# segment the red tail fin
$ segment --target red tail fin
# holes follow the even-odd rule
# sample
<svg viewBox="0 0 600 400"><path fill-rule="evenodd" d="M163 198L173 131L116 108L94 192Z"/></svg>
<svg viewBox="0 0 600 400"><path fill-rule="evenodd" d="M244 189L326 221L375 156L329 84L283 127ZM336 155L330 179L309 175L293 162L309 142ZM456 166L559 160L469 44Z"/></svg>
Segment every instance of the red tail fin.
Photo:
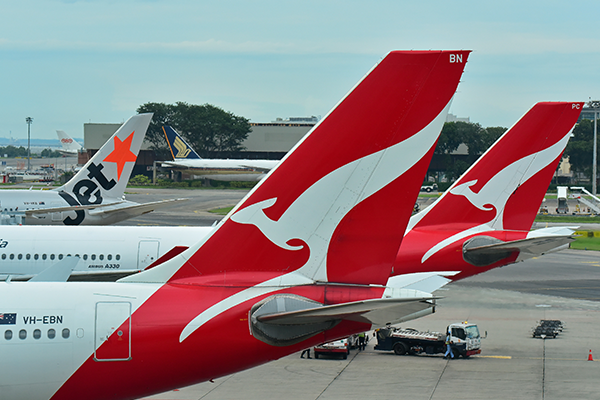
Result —
<svg viewBox="0 0 600 400"><path fill-rule="evenodd" d="M424 51L420 52L392 52L375 67L336 108L309 133L286 157L230 214L220 227L196 252L171 279L175 280L196 277L204 282L237 285L242 276L256 282L263 282L293 271L308 281L324 281L346 283L385 283L402 238L397 228L406 226L422 180L468 56L468 51Z"/></svg>
<svg viewBox="0 0 600 400"><path fill-rule="evenodd" d="M461 230L484 224L496 230L529 230L567 143L572 129L580 113L583 103L546 102L537 104L509 130L483 155L452 186L434 205L411 219L409 229L436 225L443 229Z"/></svg>

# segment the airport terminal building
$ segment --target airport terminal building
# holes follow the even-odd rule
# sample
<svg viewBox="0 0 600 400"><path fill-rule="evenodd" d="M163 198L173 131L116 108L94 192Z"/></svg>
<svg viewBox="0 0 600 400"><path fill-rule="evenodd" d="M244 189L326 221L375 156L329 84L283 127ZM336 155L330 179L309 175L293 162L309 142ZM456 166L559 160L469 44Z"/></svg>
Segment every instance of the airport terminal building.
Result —
<svg viewBox="0 0 600 400"><path fill-rule="evenodd" d="M243 144L245 149L232 155L229 153L222 158L254 159L265 159L276 160L281 159L319 120L317 116L309 117L294 117L286 119L278 118L274 122L262 123L250 123L251 130ZM84 145L86 152L80 153L78 163L85 164L95 153L116 131L123 124L103 123L84 123ZM144 141L133 172L133 176L139 174L150 174L154 161L166 161L156 159L155 155L150 142Z"/></svg>

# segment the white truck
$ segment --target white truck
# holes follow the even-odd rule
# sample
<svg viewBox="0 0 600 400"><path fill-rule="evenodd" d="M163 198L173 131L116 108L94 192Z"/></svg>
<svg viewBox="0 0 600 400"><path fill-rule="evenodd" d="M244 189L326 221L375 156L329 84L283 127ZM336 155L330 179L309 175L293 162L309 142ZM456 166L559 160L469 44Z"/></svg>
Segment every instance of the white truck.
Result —
<svg viewBox="0 0 600 400"><path fill-rule="evenodd" d="M567 214L569 213L569 209L567 201L568 193L567 194L568 188L569 187L563 186L557 186L557 204L556 213L559 214Z"/></svg>
<svg viewBox="0 0 600 400"><path fill-rule="evenodd" d="M446 349L446 333L434 332L422 332L412 329L403 329L391 327L376 330L377 344L374 350L393 351L398 355L427 353L425 354L432 354L445 353ZM460 356L467 358L473 355L481 353L481 337L477 325L464 322L450 324L447 329L451 334L450 340L453 353L456 358Z"/></svg>

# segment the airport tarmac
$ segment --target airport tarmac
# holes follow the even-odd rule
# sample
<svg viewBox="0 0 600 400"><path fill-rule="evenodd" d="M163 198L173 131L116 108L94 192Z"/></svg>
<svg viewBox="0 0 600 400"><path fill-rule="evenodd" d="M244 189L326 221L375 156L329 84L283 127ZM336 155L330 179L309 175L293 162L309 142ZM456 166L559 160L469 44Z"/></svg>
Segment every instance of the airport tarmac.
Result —
<svg viewBox="0 0 600 400"><path fill-rule="evenodd" d="M409 399L413 400L496 399L600 399L600 362L588 360L589 350L600 360L600 253L568 250L488 272L447 286L435 294L441 296L434 314L401 325L420 330L443 331L449 323L467 320L478 324L481 333L487 332L487 337L482 340L482 354L468 359L446 360L439 355L397 356L390 352L375 351L373 336L364 352L353 350L347 360L331 359L301 359L297 353L255 368L207 382L154 396L147 399L265 399ZM531 332L540 319L556 319L564 322L567 328L554 339L533 338ZM224 337L221 345L236 346Z"/></svg>

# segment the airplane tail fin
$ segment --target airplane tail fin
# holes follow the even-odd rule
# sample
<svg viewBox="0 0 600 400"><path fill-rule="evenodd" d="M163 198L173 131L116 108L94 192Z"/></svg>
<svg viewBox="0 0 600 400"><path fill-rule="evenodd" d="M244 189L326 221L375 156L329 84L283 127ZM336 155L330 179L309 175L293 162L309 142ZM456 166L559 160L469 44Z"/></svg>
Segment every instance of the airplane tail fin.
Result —
<svg viewBox="0 0 600 400"><path fill-rule="evenodd" d="M570 133L581 111L583 103L563 102L543 102L537 104L510 129L489 149L432 205L412 218L407 230L428 226L450 226L454 229L467 229L485 224L489 229L504 230L529 230L570 137Z"/></svg>
<svg viewBox="0 0 600 400"><path fill-rule="evenodd" d="M361 284L386 284L402 238L397 226L406 226L426 170L468 57L469 51L411 51L390 53L322 120L288 153L281 163L244 198L206 239L160 266L124 279L128 281L150 282L187 281L217 282L221 285L240 285L240 275L265 285L273 281L275 285L326 282Z"/></svg>
<svg viewBox="0 0 600 400"><path fill-rule="evenodd" d="M81 145L74 140L65 132L61 130L57 130L57 135L63 149L69 151L76 152L74 151L79 151L82 147Z"/></svg>
<svg viewBox="0 0 600 400"><path fill-rule="evenodd" d="M169 126L163 126L163 131L173 158L173 160L190 159L199 159L201 158L194 150L173 128Z"/></svg>
<svg viewBox="0 0 600 400"><path fill-rule="evenodd" d="M123 195L130 176L132 172L148 126L152 117L151 113L134 115L120 127L115 133L98 151L73 178L64 185L56 189L70 205L82 205L101 204L105 198L120 199Z"/></svg>

